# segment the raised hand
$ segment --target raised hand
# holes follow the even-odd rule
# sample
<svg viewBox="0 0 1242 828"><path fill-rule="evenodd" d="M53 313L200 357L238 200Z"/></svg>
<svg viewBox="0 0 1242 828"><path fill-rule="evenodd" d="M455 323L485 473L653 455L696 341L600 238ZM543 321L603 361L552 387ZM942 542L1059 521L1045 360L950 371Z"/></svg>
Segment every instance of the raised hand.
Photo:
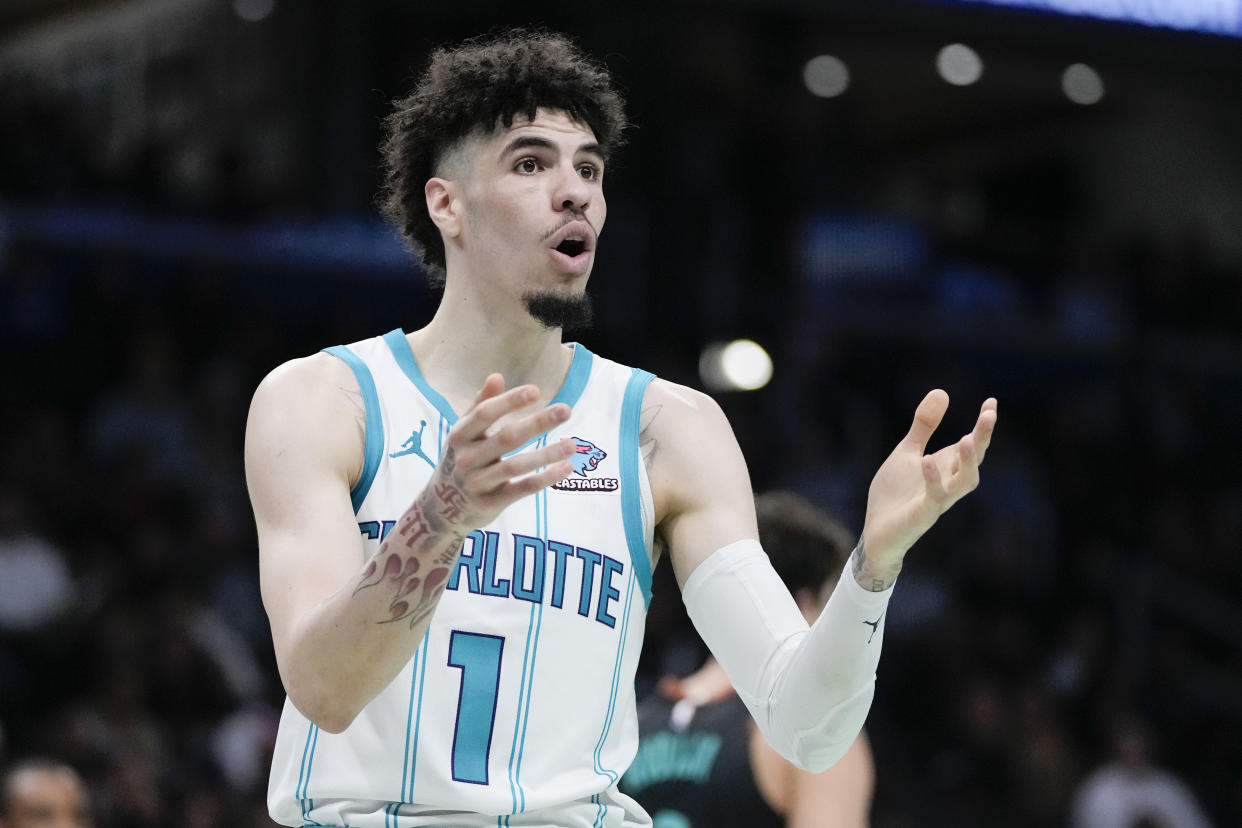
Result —
<svg viewBox="0 0 1242 828"><path fill-rule="evenodd" d="M928 393L918 406L910 430L880 467L870 485L862 539L854 560L855 577L867 588L882 588L890 584L910 547L925 533L948 508L978 485L980 465L990 442L997 418L997 402L993 397L984 401L972 431L953 444L929 455L925 453L928 441L942 420L949 403L947 392L937 389Z"/></svg>
<svg viewBox="0 0 1242 828"><path fill-rule="evenodd" d="M566 477L573 470L568 458L575 450L572 440L565 439L536 450L504 456L569 418L569 408L561 403L513 419L499 428L493 426L503 417L534 403L540 395L536 387L527 385L505 391L502 375L491 374L469 409L450 430L446 448L425 489L403 515L364 570L352 594L369 601L376 592L388 599L377 620L384 624L408 620L411 631L424 629L439 600L467 533L491 522L505 507Z"/></svg>
<svg viewBox="0 0 1242 828"><path fill-rule="evenodd" d="M564 439L539 449L506 457L508 453L568 419L570 407L559 403L513 420L498 429L493 428L500 419L535 402L540 395L536 386L526 385L505 391L501 374L491 374L472 405L449 432L446 449L424 495L433 515L456 527L463 527L467 532L490 522L511 503L561 480L573 470L569 460L575 449L572 440Z"/></svg>

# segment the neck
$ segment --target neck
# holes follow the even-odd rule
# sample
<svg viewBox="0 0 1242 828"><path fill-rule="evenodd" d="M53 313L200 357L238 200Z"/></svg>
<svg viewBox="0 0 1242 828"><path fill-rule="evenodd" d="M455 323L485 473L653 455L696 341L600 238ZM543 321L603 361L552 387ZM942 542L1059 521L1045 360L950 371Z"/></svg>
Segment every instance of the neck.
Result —
<svg viewBox="0 0 1242 828"><path fill-rule="evenodd" d="M542 404L550 401L560 388L572 358L572 352L562 344L560 328L547 329L533 319L519 303L510 297L501 298L455 288L454 281L450 279L439 307L430 323L410 335L411 348L423 374L459 413L468 408L487 377L493 373L503 374L506 389L529 383L540 387Z"/></svg>

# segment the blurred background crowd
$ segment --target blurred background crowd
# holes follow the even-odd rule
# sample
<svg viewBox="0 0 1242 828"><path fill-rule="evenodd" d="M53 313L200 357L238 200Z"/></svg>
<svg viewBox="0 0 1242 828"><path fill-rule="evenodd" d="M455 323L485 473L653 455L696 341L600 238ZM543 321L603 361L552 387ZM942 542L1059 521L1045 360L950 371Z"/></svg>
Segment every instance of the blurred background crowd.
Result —
<svg viewBox="0 0 1242 828"><path fill-rule="evenodd" d="M873 826L1068 826L1092 802L1094 826L1242 825L1242 144L1242 7L1150 25L954 2L667 2L612 9L537 3L521 13L497 0L310 4L271 0L12 0L0 13L0 767L34 754L66 760L87 780L99 828L269 826L262 795L282 694L258 590L256 546L242 468L243 425L254 385L280 361L429 319L436 298L374 209L379 121L431 48L507 23L541 23L570 33L614 70L638 127L606 178L610 213L592 283L598 324L577 337L595 351L699 388L704 347L742 336L762 344L775 365L771 382L754 392L712 388L736 428L757 490L794 489L860 529L868 482L927 388L945 387L953 401L941 438L966 432L983 397L999 397L1001 421L979 488L916 546L896 589L869 727L878 768ZM666 566L658 570L639 694L667 673L690 673L703 658ZM1174 810L1125 813L1126 796L1146 796Z"/></svg>

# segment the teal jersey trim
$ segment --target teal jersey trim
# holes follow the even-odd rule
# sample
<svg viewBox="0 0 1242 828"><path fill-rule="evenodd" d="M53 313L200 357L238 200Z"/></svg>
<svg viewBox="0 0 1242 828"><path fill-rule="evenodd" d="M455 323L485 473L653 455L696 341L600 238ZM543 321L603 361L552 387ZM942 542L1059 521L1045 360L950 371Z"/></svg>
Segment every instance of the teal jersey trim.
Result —
<svg viewBox="0 0 1242 828"><path fill-rule="evenodd" d="M413 803L419 732L421 725L421 711L426 668L429 630L425 634L419 647L415 652L413 659L409 705L405 740L403 774L400 800L407 803Z"/></svg>
<svg viewBox="0 0 1242 828"><path fill-rule="evenodd" d="M569 370L556 396L549 402L548 406L563 403L572 409L580 398L585 389L590 376L594 355L582 345L577 343L573 343L573 354ZM505 455L507 456L522 451L537 441L546 437L546 434L536 436L515 450Z"/></svg>
<svg viewBox="0 0 1242 828"><path fill-rule="evenodd" d="M396 800L401 801L409 801L409 791L412 787L411 775L411 766L415 759L411 751L411 745L416 714L415 705L420 658L425 659L425 650L421 647L414 652L408 705L403 760L403 770L400 793Z"/></svg>
<svg viewBox="0 0 1242 828"><path fill-rule="evenodd" d="M625 608L622 618L611 685L611 689L607 712L601 733L593 754L594 769L595 773L606 778L611 786L616 784L621 776L613 769L605 768L602 763L602 751L610 732L616 711L625 645L628 635L632 606L632 595L637 579L632 571L631 577L627 580L627 586L624 600ZM597 817L597 824L602 825L607 808L596 798L596 805L601 808Z"/></svg>
<svg viewBox="0 0 1242 828"><path fill-rule="evenodd" d="M646 606L650 606L652 581L651 562L643 530L641 506L641 488L639 484L640 461L639 437L642 403L646 389L655 376L648 372L633 368L633 372L624 392L620 422L620 465L623 524L631 560Z"/></svg>
<svg viewBox="0 0 1242 828"><path fill-rule="evenodd" d="M413 746L411 753L412 766L407 793L407 801L414 802L414 792L415 774L418 750L419 736L421 728L421 715L423 699L423 693L426 683L427 658L425 654L428 647L430 633L428 629L424 636L421 648L424 652L418 680L419 685Z"/></svg>
<svg viewBox="0 0 1242 828"><path fill-rule="evenodd" d="M523 717L528 714L529 702L529 681L533 676L533 658L532 649L536 615L536 604L531 604L520 679L519 692L513 737L507 769L514 814L525 811L525 791L520 782L520 748L525 745L519 741L522 730Z"/></svg>
<svg viewBox="0 0 1242 828"><path fill-rule="evenodd" d="M594 355L584 346L579 343L570 343L573 348L573 354L569 370L556 396L549 404L564 403L572 408L578 401L585 389L590 376Z"/></svg>
<svg viewBox="0 0 1242 828"><path fill-rule="evenodd" d="M515 803L514 813L525 812L526 808L525 790L520 781L531 701L533 697L533 684L542 624L543 602L532 603L531 615L534 626L533 639L528 626L527 641L527 650L530 656L530 671L523 663L523 689L519 699L519 715L515 723L514 746L510 755L510 769L511 785L515 785L520 795L520 803ZM548 492L546 489L535 494L536 535L546 543L549 535L548 520ZM546 435L542 435L541 448L546 445ZM514 765L514 749L516 749L516 765ZM518 733L520 727L520 740Z"/></svg>
<svg viewBox="0 0 1242 828"><path fill-rule="evenodd" d="M300 774L299 785L295 790L295 795L300 801L304 820L314 808L314 801L308 797L308 791L313 764L313 759L317 744L319 729L316 725L311 724L308 730L307 742L303 754L303 766Z"/></svg>
<svg viewBox="0 0 1242 828"><path fill-rule="evenodd" d="M404 331L399 328L384 334L382 338L402 371L451 426L457 422L458 416L446 399L427 382L414 357ZM580 343L569 343L574 347L570 367L558 393L549 405L564 403L571 408L575 405L585 389L590 376L594 355ZM536 437L514 451L520 451L534 442Z"/></svg>
<svg viewBox="0 0 1242 828"><path fill-rule="evenodd" d="M425 633L419 648L415 650L411 682L410 709L407 720L405 765L403 770L402 791L402 800L407 803L413 803L417 764L419 738L421 729L421 718L424 689L426 685L427 653L429 646L430 628ZM437 425L437 460L442 456L444 440L447 431L447 427L442 416ZM411 743L410 722L412 718L413 724L412 742ZM394 825L396 824L396 811L394 810ZM415 700L415 686L417 686L417 697Z"/></svg>
<svg viewBox="0 0 1242 828"><path fill-rule="evenodd" d="M383 455L384 443L383 423L375 383L369 369L359 357L343 345L323 349L327 353L339 358L349 366L358 382L363 399L365 412L365 432L364 465L359 480L351 491L351 500L354 512L358 512L375 478Z"/></svg>
<svg viewBox="0 0 1242 828"><path fill-rule="evenodd" d="M399 328L384 334L382 338L388 347L401 370L451 425L457 423L457 415L446 399L427 382L416 362L404 331Z"/></svg>
<svg viewBox="0 0 1242 828"><path fill-rule="evenodd" d="M522 760L526 738L526 732L532 695L535 664L542 621L542 602L536 602L531 605L525 645L515 725L508 766L510 789L513 800L513 814L524 812L526 808L525 790L520 781ZM534 500L536 535L547 543L547 490L535 493ZM540 446L546 445L546 434L540 437L545 440Z"/></svg>

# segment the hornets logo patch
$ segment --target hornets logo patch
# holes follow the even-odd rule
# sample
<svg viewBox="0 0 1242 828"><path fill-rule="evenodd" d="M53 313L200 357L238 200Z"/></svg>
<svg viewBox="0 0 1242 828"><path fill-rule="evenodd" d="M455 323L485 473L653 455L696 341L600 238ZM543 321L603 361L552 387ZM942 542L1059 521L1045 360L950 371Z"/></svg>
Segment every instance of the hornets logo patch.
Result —
<svg viewBox="0 0 1242 828"><path fill-rule="evenodd" d="M598 470L601 463L608 457L607 453L591 442L575 436L571 438L576 445L576 452L569 458L574 472L551 488L563 491L616 491L619 487L619 480L614 477L603 477L591 476Z"/></svg>

